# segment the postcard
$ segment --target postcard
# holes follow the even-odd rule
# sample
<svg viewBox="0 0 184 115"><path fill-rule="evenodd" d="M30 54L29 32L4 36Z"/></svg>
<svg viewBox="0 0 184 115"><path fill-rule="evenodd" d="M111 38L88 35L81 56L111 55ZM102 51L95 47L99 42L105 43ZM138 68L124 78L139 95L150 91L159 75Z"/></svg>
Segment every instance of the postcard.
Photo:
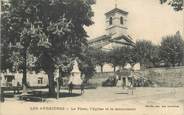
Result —
<svg viewBox="0 0 184 115"><path fill-rule="evenodd" d="M184 8L184 4L183 0L1 0L1 30L0 87L0 115L59 115L63 114L70 115L169 115L184 115Z"/></svg>

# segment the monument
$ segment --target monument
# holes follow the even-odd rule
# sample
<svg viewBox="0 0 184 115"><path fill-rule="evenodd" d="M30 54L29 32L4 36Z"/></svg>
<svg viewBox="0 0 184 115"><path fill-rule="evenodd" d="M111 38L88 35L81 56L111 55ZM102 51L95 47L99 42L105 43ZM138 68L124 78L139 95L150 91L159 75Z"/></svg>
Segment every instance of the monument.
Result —
<svg viewBox="0 0 184 115"><path fill-rule="evenodd" d="M73 68L71 72L71 73L68 84L70 84L72 82L73 85L81 85L82 84L81 73L79 69L77 60L75 58Z"/></svg>

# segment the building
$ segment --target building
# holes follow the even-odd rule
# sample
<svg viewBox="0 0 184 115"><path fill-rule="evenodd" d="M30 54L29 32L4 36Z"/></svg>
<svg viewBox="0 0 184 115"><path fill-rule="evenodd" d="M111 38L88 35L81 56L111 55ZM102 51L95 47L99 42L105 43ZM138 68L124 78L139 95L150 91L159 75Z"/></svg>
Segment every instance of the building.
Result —
<svg viewBox="0 0 184 115"><path fill-rule="evenodd" d="M98 48L103 50L108 51L112 50L114 48L126 46L134 46L134 43L132 38L128 35L127 30L128 32L128 27L127 23L128 19L128 12L127 12L116 7L115 8L111 10L106 13L105 12L106 21L105 19L106 25L106 34L93 39L88 42L91 47L93 47Z"/></svg>
<svg viewBox="0 0 184 115"><path fill-rule="evenodd" d="M131 47L132 47L136 44L132 41L134 40L128 35L128 23L127 25L128 17L128 12L120 9L116 6L115 8L105 13L106 21L105 19L106 27L106 34L93 39L88 41L89 46L106 51L110 51L115 48L118 48L126 46ZM103 68L103 71L106 72L112 72L113 70L112 65L108 64L105 64ZM100 72L100 67L97 66L96 69L97 72Z"/></svg>
<svg viewBox="0 0 184 115"><path fill-rule="evenodd" d="M18 71L15 73L9 72L9 70L5 71L7 72L1 73L0 82L1 80L1 86L4 87L11 87L22 86L22 81L23 73L19 73ZM29 87L44 87L48 86L48 77L46 73L42 71L38 73L36 73L33 71L29 71L27 74L27 82Z"/></svg>

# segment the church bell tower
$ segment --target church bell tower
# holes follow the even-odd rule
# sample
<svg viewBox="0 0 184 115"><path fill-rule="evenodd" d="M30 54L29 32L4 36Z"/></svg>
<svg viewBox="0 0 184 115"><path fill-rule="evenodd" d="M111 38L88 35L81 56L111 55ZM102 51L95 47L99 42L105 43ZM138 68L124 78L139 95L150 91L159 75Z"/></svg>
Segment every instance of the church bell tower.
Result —
<svg viewBox="0 0 184 115"><path fill-rule="evenodd" d="M105 12L106 20L106 34L108 35L112 35L112 38L117 37L123 35L127 35L127 28L128 30L127 24L127 20L128 12L125 11L118 8L117 9L117 5L115 5L115 8L106 13Z"/></svg>

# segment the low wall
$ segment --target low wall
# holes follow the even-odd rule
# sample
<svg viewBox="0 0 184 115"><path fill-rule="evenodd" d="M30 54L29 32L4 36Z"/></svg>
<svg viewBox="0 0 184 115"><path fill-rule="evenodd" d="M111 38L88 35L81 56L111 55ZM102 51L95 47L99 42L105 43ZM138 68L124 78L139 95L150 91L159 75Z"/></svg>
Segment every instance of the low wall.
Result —
<svg viewBox="0 0 184 115"><path fill-rule="evenodd" d="M182 66L183 67L167 68L152 68L141 71L143 73L144 77L156 83L157 85L167 87L173 87L171 86L179 87L184 86L184 67Z"/></svg>
<svg viewBox="0 0 184 115"><path fill-rule="evenodd" d="M184 66L180 66L182 67L168 68L152 68L139 71L136 72L141 74L138 74L146 78L147 79L148 79L155 83L159 86L164 87L183 87L184 85ZM91 80L92 83L96 83L97 85L101 85L102 82L106 80L109 76L113 76L115 74L112 72L106 72L104 73L96 73Z"/></svg>

